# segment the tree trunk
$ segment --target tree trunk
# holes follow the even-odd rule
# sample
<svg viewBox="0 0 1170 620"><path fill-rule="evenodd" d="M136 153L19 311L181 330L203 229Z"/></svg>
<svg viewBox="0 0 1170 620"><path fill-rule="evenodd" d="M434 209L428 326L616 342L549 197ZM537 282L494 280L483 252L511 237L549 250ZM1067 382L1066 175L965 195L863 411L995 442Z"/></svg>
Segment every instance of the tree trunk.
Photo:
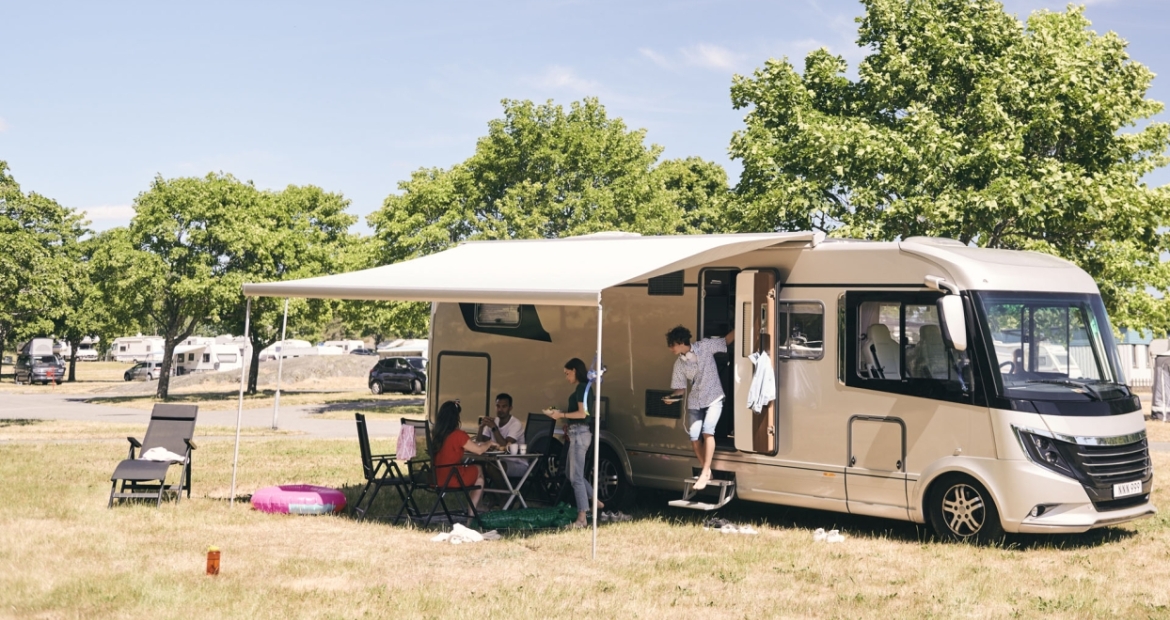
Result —
<svg viewBox="0 0 1170 620"><path fill-rule="evenodd" d="M3 354L5 349L7 333L7 330L0 330L0 377L2 377L3 359ZM15 376L14 381L15 383Z"/></svg>
<svg viewBox="0 0 1170 620"><path fill-rule="evenodd" d="M173 359L173 352L177 345L183 338L176 338L175 335L169 333L165 336L164 343L164 354L160 371L161 375L158 379L158 387L156 393L156 398L163 401L168 400L169 394L169 381Z"/></svg>
<svg viewBox="0 0 1170 620"><path fill-rule="evenodd" d="M75 371L77 359L76 356L79 345L74 338L70 343L70 361L68 371L68 382L76 382Z"/></svg>
<svg viewBox="0 0 1170 620"><path fill-rule="evenodd" d="M251 339L251 353L249 361L249 372L247 386L247 394L252 395L257 393L258 370L259 362L259 354L263 346L259 346L255 341Z"/></svg>

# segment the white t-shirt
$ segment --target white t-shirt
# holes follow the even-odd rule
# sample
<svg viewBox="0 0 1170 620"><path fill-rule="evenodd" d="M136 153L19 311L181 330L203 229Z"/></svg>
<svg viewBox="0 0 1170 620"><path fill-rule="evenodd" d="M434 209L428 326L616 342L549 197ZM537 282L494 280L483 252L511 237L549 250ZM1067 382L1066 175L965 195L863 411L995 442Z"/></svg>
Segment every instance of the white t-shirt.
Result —
<svg viewBox="0 0 1170 620"><path fill-rule="evenodd" d="M511 416L508 422L498 427L501 434L505 439L512 439L518 444L524 442L524 433L523 426L515 416ZM516 477L523 475L527 462L522 459L510 459L504 458L503 461L509 476ZM492 427L486 425L480 428L480 436L492 439L494 435Z"/></svg>

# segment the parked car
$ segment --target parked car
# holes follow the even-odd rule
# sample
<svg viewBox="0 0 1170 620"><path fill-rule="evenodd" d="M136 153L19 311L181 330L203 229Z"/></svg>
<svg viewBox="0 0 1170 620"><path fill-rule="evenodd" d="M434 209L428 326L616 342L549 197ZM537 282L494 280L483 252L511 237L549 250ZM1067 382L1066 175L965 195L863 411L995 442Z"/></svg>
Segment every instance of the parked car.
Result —
<svg viewBox="0 0 1170 620"><path fill-rule="evenodd" d="M379 394L389 391L396 391L414 394L421 394L425 388L427 381L425 370L425 358L419 357L389 357L378 361L370 371L369 378L369 387L372 393Z"/></svg>
<svg viewBox="0 0 1170 620"><path fill-rule="evenodd" d="M78 361L97 361L99 357L97 350L91 345L81 344L77 350L75 356Z"/></svg>
<svg viewBox="0 0 1170 620"><path fill-rule="evenodd" d="M16 383L30 383L39 382L46 385L51 382L59 384L63 381L66 370L64 360L58 355L34 355L25 353L18 356L14 371L14 379Z"/></svg>
<svg viewBox="0 0 1170 620"><path fill-rule="evenodd" d="M131 381L136 380L151 381L158 379L162 373L162 361L145 361L138 363L124 373L124 381Z"/></svg>
<svg viewBox="0 0 1170 620"><path fill-rule="evenodd" d="M355 355L376 356L378 355L377 351L373 349L363 348L356 348L349 351L349 354Z"/></svg>

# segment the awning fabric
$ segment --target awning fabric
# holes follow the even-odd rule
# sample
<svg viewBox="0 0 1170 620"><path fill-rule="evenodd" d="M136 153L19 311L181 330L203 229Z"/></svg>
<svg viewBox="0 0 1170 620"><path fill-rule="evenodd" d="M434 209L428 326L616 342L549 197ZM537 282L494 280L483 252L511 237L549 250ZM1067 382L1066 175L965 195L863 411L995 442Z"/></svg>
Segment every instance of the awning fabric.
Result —
<svg viewBox="0 0 1170 620"><path fill-rule="evenodd" d="M820 243L823 233L794 232L788 233L664 236L643 236L621 233L606 233L561 239L481 241L467 242L446 251L380 267L348 273L282 282L244 284L243 290L246 296L415 301L532 304L576 306L594 306L604 289L724 259L777 244L793 242Z"/></svg>

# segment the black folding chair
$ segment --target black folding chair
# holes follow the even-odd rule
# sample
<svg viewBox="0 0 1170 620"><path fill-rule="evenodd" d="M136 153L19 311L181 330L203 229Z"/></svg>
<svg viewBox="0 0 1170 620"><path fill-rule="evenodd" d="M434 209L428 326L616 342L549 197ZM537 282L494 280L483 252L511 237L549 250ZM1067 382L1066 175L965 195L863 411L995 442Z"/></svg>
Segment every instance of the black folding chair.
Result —
<svg viewBox="0 0 1170 620"><path fill-rule="evenodd" d="M457 517L472 519L479 515L470 497L470 491L481 489L479 485L464 485L457 469L463 463L458 463L439 466L434 463L434 456L439 447L431 442L430 425L429 420L411 420L403 418L401 422L404 427L409 426L413 428L415 433L416 456L407 462L408 473L411 483L407 492L407 498L395 518L395 523L404 516L421 521L425 525L429 525L441 507L444 516L449 523L454 524ZM418 508L415 493L419 491L424 491L435 495L435 501L425 518ZM466 511L453 511L447 503L447 496L454 492L462 496L467 507Z"/></svg>
<svg viewBox="0 0 1170 620"><path fill-rule="evenodd" d="M191 472L191 453L197 446L192 442L198 407L194 405L155 404L144 439L140 442L131 436L127 438L130 443L128 457L117 466L111 477L112 484L108 507L112 508L116 500L139 499L154 499L159 506L165 493L174 492L177 502L181 501L183 489L190 498L192 477ZM160 447L183 458L179 481L173 485L166 485L166 477L173 462L141 460L141 456L151 449Z"/></svg>
<svg viewBox="0 0 1170 620"><path fill-rule="evenodd" d="M411 482L402 472L395 460L396 454L373 455L370 447L366 417L360 413L355 413L356 424L364 476L366 483L357 501L351 509L359 521L363 520L374 502L381 488L388 486L395 488L403 504L407 504L408 498L406 491Z"/></svg>
<svg viewBox="0 0 1170 620"><path fill-rule="evenodd" d="M563 451L564 444L555 438L556 420L542 413L529 413L525 427L525 441L528 451L542 454L526 483L529 492L547 503L554 503L560 498L563 487L567 485L565 457Z"/></svg>

